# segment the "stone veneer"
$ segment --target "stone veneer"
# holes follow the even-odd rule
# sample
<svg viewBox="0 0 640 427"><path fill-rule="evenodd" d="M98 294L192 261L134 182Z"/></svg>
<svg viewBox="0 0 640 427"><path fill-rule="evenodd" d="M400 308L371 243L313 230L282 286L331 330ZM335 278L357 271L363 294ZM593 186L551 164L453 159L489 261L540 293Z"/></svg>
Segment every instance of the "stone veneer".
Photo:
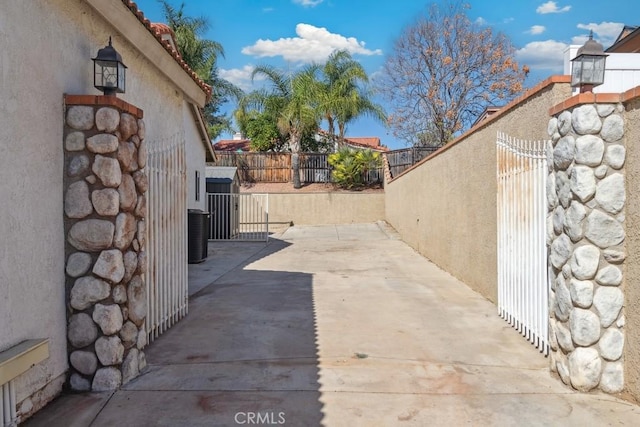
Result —
<svg viewBox="0 0 640 427"><path fill-rule="evenodd" d="M147 268L145 248L146 230L146 195L148 180L144 170L146 161L145 128L141 111L113 97L84 97L98 100L90 105L67 105L64 131L65 179L64 209L66 241L66 276L68 319L68 347L70 366L69 384L73 391L100 391L113 390L137 376L147 364L143 350L148 341L144 325L147 307L144 275Z"/></svg>
<svg viewBox="0 0 640 427"><path fill-rule="evenodd" d="M623 108L621 104L584 104L560 113L549 121L548 132L552 139L547 146L548 163L550 172L547 184L548 213L547 218L547 244L549 248L550 320L551 370L558 373L563 382L580 391L597 389L614 394L623 390L624 304L623 281L625 254L624 244L625 198L625 156Z"/></svg>

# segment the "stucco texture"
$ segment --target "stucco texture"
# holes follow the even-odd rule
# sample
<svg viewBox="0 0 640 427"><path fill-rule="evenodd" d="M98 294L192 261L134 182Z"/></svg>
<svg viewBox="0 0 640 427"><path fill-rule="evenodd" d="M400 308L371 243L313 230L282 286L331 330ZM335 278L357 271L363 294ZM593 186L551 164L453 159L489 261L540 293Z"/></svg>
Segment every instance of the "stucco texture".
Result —
<svg viewBox="0 0 640 427"><path fill-rule="evenodd" d="M323 193L307 193L303 194L281 193L269 193L269 222L276 224L284 224L292 222L297 225L313 225L359 223L373 222L384 219L384 206L385 194L381 192L373 193L352 193L327 192Z"/></svg>
<svg viewBox="0 0 640 427"><path fill-rule="evenodd" d="M192 141L189 148L186 152L187 182L187 209L199 209L205 211L207 210L206 197L205 168L206 170L206 152L203 144L196 144L201 138L192 115L189 104L185 100L183 103L183 112L184 128L186 141ZM196 185L196 171L199 171L199 185ZM196 197L196 190L198 190L198 197Z"/></svg>
<svg viewBox="0 0 640 427"><path fill-rule="evenodd" d="M625 366L625 389L634 396L636 400L640 400L640 194L637 190L640 186L640 100L636 99L626 106L625 123L625 139L627 152L626 175L626 194L627 200L625 217L626 227L626 256L624 277L625 309L626 322L625 327L625 350L624 354Z"/></svg>
<svg viewBox="0 0 640 427"><path fill-rule="evenodd" d="M50 338L50 358L16 379L17 398L19 402L67 371L64 269L63 196L63 146L64 94L100 94L93 86L93 65L91 58L106 44L110 36L128 68L126 93L118 97L144 110L148 144L179 134L184 137L183 96L175 85L82 0L51 0L44 2L3 2L0 20L0 84L0 123L2 127L0 134L0 229L0 352L26 339ZM121 2L114 2L114 7L125 7Z"/></svg>
<svg viewBox="0 0 640 427"><path fill-rule="evenodd" d="M499 131L516 138L532 140L547 139L548 109L570 95L570 88L568 83L551 83L540 88L524 99L509 108L507 112L465 134L447 149L443 150L387 184L385 205L386 219L400 234L405 241L419 252L493 302L497 299L497 217L496 138Z"/></svg>

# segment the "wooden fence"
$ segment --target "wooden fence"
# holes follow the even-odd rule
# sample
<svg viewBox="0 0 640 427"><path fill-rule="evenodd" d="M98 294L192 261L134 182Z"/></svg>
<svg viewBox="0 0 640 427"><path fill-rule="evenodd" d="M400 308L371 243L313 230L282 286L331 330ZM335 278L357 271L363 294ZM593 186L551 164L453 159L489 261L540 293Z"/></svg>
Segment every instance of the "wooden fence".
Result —
<svg viewBox="0 0 640 427"><path fill-rule="evenodd" d="M223 152L219 151L215 153L217 158L216 166L236 166L242 182L291 182L291 153L237 152ZM326 183L331 182L331 167L328 162L328 153L300 153L300 166L301 182L306 183ZM379 170L368 171L365 181L372 184L383 182L383 171L381 167Z"/></svg>
<svg viewBox="0 0 640 427"><path fill-rule="evenodd" d="M437 150L437 147L412 147L410 148L402 149L390 151L385 154L387 158L389 165L391 177L395 177L421 160Z"/></svg>

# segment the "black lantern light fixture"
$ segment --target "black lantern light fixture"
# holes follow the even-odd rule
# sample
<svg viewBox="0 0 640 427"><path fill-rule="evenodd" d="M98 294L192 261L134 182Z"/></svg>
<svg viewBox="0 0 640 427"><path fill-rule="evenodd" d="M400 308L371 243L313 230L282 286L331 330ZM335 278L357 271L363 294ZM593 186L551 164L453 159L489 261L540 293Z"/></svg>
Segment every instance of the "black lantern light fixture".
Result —
<svg viewBox="0 0 640 427"><path fill-rule="evenodd" d="M122 56L113 48L110 36L108 45L103 48L98 50L96 57L91 59L94 61L94 85L97 89L102 91L106 95L112 95L125 92L126 72L126 67L122 61Z"/></svg>
<svg viewBox="0 0 640 427"><path fill-rule="evenodd" d="M572 69L571 87L580 87L580 92L590 92L596 86L600 85L604 82L605 66L607 54L604 53L603 46L599 43L593 40L593 33L591 30L588 41L581 47L578 50L575 58L571 60L573 64Z"/></svg>

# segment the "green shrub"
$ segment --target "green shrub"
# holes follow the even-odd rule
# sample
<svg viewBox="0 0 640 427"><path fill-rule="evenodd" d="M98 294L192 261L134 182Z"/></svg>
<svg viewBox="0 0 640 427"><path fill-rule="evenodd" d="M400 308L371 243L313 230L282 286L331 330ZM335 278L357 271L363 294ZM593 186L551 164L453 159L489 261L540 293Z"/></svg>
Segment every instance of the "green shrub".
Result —
<svg viewBox="0 0 640 427"><path fill-rule="evenodd" d="M337 152L330 155L328 161L333 169L332 173L333 181L339 186L343 188L350 189L361 187L365 185L365 177L368 171L380 167L382 160L380 153L369 150L356 150L348 148L342 148Z"/></svg>

